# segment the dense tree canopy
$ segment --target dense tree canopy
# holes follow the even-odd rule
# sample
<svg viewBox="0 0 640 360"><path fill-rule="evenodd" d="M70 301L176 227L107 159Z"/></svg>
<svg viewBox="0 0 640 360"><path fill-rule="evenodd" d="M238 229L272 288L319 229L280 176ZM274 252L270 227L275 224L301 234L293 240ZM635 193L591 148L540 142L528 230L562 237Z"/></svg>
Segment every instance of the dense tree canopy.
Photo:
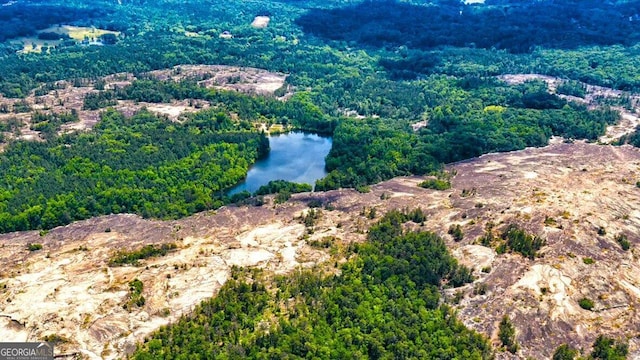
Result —
<svg viewBox="0 0 640 360"><path fill-rule="evenodd" d="M128 118L112 110L105 112L93 132L55 137L46 142L15 142L0 155L0 232L54 227L101 214L128 212L140 214L147 217L173 218L220 206L224 192L244 177L250 164L268 151L268 141L264 135L235 129L235 124L228 122L220 123L219 118L197 119L178 124L145 112Z"/></svg>
<svg viewBox="0 0 640 360"><path fill-rule="evenodd" d="M357 257L341 266L341 275L322 276L319 272L306 271L277 279L277 293L269 292L258 277L249 282L238 274L224 285L217 297L201 304L192 315L161 329L143 343L132 359L172 359L187 358L228 359L255 358L259 359L354 358L461 359L490 359L493 353L487 340L465 328L456 318L452 309L438 305L440 287L445 283L451 286L458 286L471 280L469 270L459 265L448 252L443 240L433 233L403 233L401 224L411 219L411 214L392 211L370 229L367 243L356 247Z"/></svg>

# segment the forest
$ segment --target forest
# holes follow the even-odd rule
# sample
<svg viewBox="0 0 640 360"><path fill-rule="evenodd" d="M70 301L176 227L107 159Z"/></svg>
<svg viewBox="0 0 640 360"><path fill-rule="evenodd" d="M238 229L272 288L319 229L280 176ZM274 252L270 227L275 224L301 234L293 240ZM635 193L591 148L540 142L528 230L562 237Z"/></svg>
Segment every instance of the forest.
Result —
<svg viewBox="0 0 640 360"><path fill-rule="evenodd" d="M34 229L48 229L74 221L108 213L138 213L145 217L176 218L222 205L225 190L244 178L250 164L268 151L268 142L264 134L239 130L223 115L214 120L200 121L195 119L179 125L144 111L128 118L112 110L104 112L98 126L90 133L71 134L51 139L45 142L16 142L0 155L0 232L7 232Z"/></svg>
<svg viewBox="0 0 640 360"><path fill-rule="evenodd" d="M277 289L275 293L267 289L259 271L237 269L216 297L199 305L193 314L168 327L163 327L141 345L131 359L178 359L182 358L231 359L371 358L442 359L490 359L493 351L486 339L464 327L456 318L452 309L439 303L439 288L446 286L459 286L472 280L469 269L459 265L449 253L443 240L431 232L405 233L401 224L412 220L408 213L393 210L370 229L367 244L355 245L351 251L359 255L341 266L341 275L325 276L321 272L309 270L276 279Z"/></svg>
<svg viewBox="0 0 640 360"><path fill-rule="evenodd" d="M542 1L487 1L486 6L465 6L457 1L440 1L437 6L391 1L374 1L368 0L351 6L329 9L315 9L298 18L296 22L304 31L327 39L343 41L360 46L389 47L406 46L410 48L431 48L444 45L448 46L504 49L514 53L526 53L537 47L571 49L591 45L633 45L638 42L638 31L640 24L636 22L640 11L640 6L635 2L605 2L592 0Z"/></svg>

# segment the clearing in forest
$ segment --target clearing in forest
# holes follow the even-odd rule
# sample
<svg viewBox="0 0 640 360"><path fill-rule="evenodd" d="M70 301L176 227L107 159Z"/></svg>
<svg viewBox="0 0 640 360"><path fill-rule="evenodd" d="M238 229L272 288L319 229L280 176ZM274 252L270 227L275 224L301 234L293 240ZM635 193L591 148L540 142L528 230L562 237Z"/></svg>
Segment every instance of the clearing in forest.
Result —
<svg viewBox="0 0 640 360"><path fill-rule="evenodd" d="M256 16L253 21L251 25L252 27L257 28L266 28L268 25L270 21L270 17L266 16Z"/></svg>
<svg viewBox="0 0 640 360"><path fill-rule="evenodd" d="M119 37L120 32L113 31L91 27L82 27L67 25L60 25L51 27L38 31L38 34L45 33L56 33L64 36L68 36L72 39L78 42L86 41L96 41L101 36L107 34L112 34ZM34 52L41 53L44 47L56 47L64 40L55 40L41 39L35 35L30 37L21 37L11 41L16 44L22 44L24 48L20 51L24 53Z"/></svg>

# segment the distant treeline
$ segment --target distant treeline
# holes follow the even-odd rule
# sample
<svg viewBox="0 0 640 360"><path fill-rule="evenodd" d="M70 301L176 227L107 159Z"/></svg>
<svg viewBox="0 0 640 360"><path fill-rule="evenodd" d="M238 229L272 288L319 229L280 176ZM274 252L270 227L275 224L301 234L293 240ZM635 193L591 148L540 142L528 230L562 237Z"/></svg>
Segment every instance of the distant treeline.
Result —
<svg viewBox="0 0 640 360"><path fill-rule="evenodd" d="M366 46L385 47L405 46L422 49L440 46L473 47L504 49L514 52L528 52L537 47L570 49L592 45L634 44L640 40L640 4L634 1L613 3L596 0L538 1L487 1L485 6L465 5L458 1L439 1L435 4L419 5L390 0L368 0L352 6L329 9L313 9L296 21L306 32L329 39Z"/></svg>
<svg viewBox="0 0 640 360"><path fill-rule="evenodd" d="M92 18L107 16L109 12L102 7L96 6L97 7L76 6L61 3L55 4L41 2L25 1L13 1L10 5L2 6L2 11L0 11L0 42L18 37L29 36L35 36L37 31L56 25L79 21L87 21Z"/></svg>

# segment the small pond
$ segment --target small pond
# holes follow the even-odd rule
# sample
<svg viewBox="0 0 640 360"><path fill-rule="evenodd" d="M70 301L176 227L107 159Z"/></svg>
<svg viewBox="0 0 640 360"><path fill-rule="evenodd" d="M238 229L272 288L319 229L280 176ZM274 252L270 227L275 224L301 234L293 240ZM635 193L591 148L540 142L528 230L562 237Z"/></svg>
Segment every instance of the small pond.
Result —
<svg viewBox="0 0 640 360"><path fill-rule="evenodd" d="M249 169L246 179L230 190L228 194L232 195L246 190L253 193L261 186L272 180L285 180L298 183L306 183L313 186L317 180L326 176L325 165L325 158L332 147L332 138L310 133L296 132L269 136L270 151L267 157L259 160Z"/></svg>

